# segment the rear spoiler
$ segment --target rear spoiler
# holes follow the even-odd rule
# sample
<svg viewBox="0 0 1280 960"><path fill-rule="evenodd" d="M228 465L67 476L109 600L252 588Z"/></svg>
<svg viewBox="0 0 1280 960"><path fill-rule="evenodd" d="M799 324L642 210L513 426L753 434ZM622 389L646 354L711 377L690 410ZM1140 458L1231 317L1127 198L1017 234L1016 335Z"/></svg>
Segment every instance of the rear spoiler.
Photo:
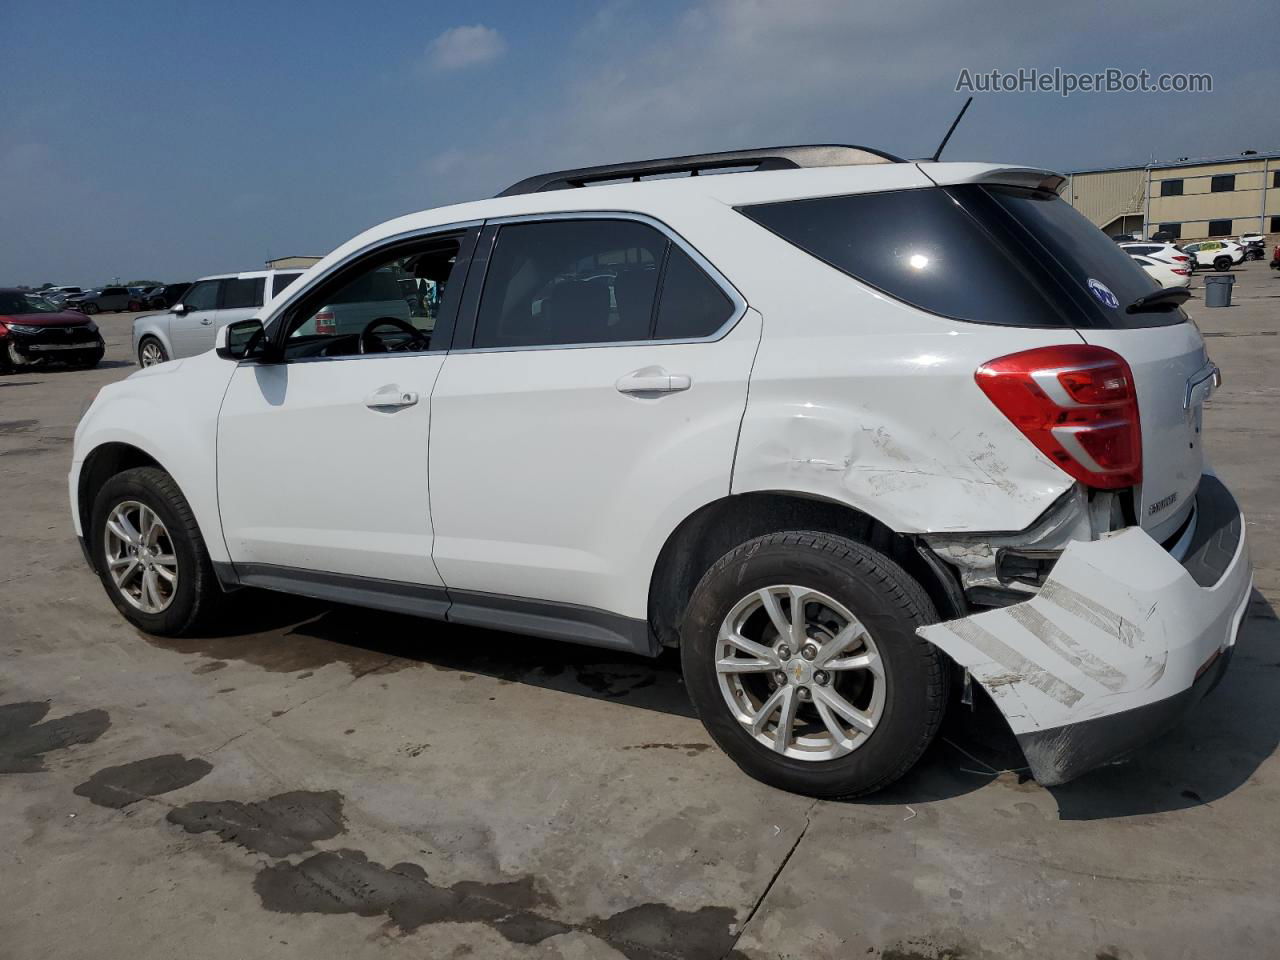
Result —
<svg viewBox="0 0 1280 960"><path fill-rule="evenodd" d="M990 183L1044 190L1059 193L1066 182L1066 177L1045 169L972 163L946 163L920 162L915 165L928 178L939 186L969 183Z"/></svg>

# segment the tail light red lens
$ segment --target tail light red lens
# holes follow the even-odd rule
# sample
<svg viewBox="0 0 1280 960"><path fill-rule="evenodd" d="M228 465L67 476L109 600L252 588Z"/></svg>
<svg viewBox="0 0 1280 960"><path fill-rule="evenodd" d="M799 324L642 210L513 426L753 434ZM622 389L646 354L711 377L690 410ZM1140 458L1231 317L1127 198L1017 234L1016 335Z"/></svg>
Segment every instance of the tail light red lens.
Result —
<svg viewBox="0 0 1280 960"><path fill-rule="evenodd" d="M976 382L992 402L1042 452L1075 479L1093 488L1112 489L1140 484L1142 475L1141 432L1136 392L1130 367L1120 355L1101 347L1080 344L1039 348L1001 357L984 364L975 373Z"/></svg>
<svg viewBox="0 0 1280 960"><path fill-rule="evenodd" d="M1184 268L1172 268L1172 272L1177 275L1182 276L1188 275L1189 271Z"/></svg>
<svg viewBox="0 0 1280 960"><path fill-rule="evenodd" d="M0 322L0 338L7 337L10 331L5 323Z"/></svg>
<svg viewBox="0 0 1280 960"><path fill-rule="evenodd" d="M326 335L336 334L336 327L335 314L330 311L320 311L315 316L315 334Z"/></svg>
<svg viewBox="0 0 1280 960"><path fill-rule="evenodd" d="M1171 259L1178 262L1189 262L1190 258L1184 255L1175 255L1171 257Z"/></svg>

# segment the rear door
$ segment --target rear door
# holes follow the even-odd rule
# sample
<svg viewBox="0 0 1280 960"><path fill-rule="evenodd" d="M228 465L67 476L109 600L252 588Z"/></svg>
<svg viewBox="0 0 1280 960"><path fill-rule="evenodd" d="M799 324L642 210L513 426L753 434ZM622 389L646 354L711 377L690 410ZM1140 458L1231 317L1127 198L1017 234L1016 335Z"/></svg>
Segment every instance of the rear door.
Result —
<svg viewBox="0 0 1280 960"><path fill-rule="evenodd" d="M463 303L473 305L474 331L459 328L464 348L449 353L432 397L431 483L436 535L433 557L461 617L470 593L573 604L644 619L649 578L662 536L697 507L729 492L733 455L761 320L707 262L658 224L620 215L586 216L487 226Z"/></svg>

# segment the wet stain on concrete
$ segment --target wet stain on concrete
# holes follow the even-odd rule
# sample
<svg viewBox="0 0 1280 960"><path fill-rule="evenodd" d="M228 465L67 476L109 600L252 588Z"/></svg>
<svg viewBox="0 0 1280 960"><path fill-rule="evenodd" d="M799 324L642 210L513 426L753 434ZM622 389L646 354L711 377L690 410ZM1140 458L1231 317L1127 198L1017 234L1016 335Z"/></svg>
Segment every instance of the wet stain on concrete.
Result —
<svg viewBox="0 0 1280 960"><path fill-rule="evenodd" d="M701 743L672 743L658 742L623 746L623 750L653 750L658 749L680 751L684 752L686 756L692 757L711 748L711 744Z"/></svg>
<svg viewBox="0 0 1280 960"><path fill-rule="evenodd" d="M264 868L255 879L254 887L265 909L285 913L353 914L366 917L385 916L406 933L434 923L480 922L488 925L511 942L534 945L553 936L574 931L592 934L632 960L743 958L733 947L734 910L709 906L688 912L663 904L643 904L607 917L576 924L557 920L546 914L557 906L531 877L496 883L460 881L447 887L432 883L423 869L414 863L401 863L388 867L369 860L361 851L344 849L319 853L294 864L282 862Z"/></svg>
<svg viewBox="0 0 1280 960"><path fill-rule="evenodd" d="M201 675L217 671L226 668L228 664L223 660L215 660L195 667L191 672L196 675Z"/></svg>
<svg viewBox="0 0 1280 960"><path fill-rule="evenodd" d="M622 698L637 690L654 685L657 679L652 670L636 671L627 671L603 667L590 669L579 666L576 670L576 678L579 683L596 693L608 699Z"/></svg>
<svg viewBox="0 0 1280 960"><path fill-rule="evenodd" d="M34 427L38 426L39 421L35 419L20 419L16 420L10 420L0 421L0 435L12 435L30 432Z"/></svg>
<svg viewBox="0 0 1280 960"><path fill-rule="evenodd" d="M923 938L918 940L910 940L884 949L880 954L881 960L964 960L971 955L966 949L956 944L940 943L930 938Z"/></svg>
<svg viewBox="0 0 1280 960"><path fill-rule="evenodd" d="M169 754L144 759L121 765L104 768L76 787L73 792L88 799L97 806L119 809L146 798L163 794L191 785L206 776L212 769L212 765L201 758L188 759L178 754Z"/></svg>
<svg viewBox="0 0 1280 960"><path fill-rule="evenodd" d="M48 447L22 447L8 450L0 451L0 457L19 457L36 456L45 453L52 449Z"/></svg>
<svg viewBox="0 0 1280 960"><path fill-rule="evenodd" d="M272 857L283 857L312 849L314 842L333 838L345 830L341 795L335 791L318 792L294 791L273 796L261 802L218 801L189 803L170 810L167 816L168 821L182 827L189 833L215 832L220 839Z"/></svg>
<svg viewBox="0 0 1280 960"><path fill-rule="evenodd" d="M98 739L110 726L110 718L106 711L99 709L84 711L42 722L50 708L49 702L31 701L0 705L0 773L33 773L45 770L43 759L44 754L78 744L90 743Z"/></svg>

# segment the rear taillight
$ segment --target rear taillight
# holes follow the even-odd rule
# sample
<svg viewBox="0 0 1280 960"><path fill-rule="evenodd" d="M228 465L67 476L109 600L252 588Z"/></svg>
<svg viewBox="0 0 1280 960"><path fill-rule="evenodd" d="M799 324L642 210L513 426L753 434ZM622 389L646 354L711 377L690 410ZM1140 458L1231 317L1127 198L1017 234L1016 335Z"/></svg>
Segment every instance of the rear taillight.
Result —
<svg viewBox="0 0 1280 960"><path fill-rule="evenodd" d="M1171 259L1178 262L1189 262L1190 258L1184 255L1175 255L1171 257Z"/></svg>
<svg viewBox="0 0 1280 960"><path fill-rule="evenodd" d="M320 311L315 316L315 330L316 334L329 335L336 334L336 329L335 314L331 311Z"/></svg>
<svg viewBox="0 0 1280 960"><path fill-rule="evenodd" d="M1038 348L991 360L976 371L975 380L986 395L1040 451L1070 475L1090 487L1111 489L1131 486L1141 482L1141 434L1136 393L1129 365L1119 354L1101 347L1082 344Z"/></svg>
<svg viewBox="0 0 1280 960"><path fill-rule="evenodd" d="M0 338L7 337L10 331L5 323L0 322Z"/></svg>
<svg viewBox="0 0 1280 960"><path fill-rule="evenodd" d="M1177 275L1181 276L1185 276L1189 274L1188 270L1184 268L1172 268L1172 272Z"/></svg>

